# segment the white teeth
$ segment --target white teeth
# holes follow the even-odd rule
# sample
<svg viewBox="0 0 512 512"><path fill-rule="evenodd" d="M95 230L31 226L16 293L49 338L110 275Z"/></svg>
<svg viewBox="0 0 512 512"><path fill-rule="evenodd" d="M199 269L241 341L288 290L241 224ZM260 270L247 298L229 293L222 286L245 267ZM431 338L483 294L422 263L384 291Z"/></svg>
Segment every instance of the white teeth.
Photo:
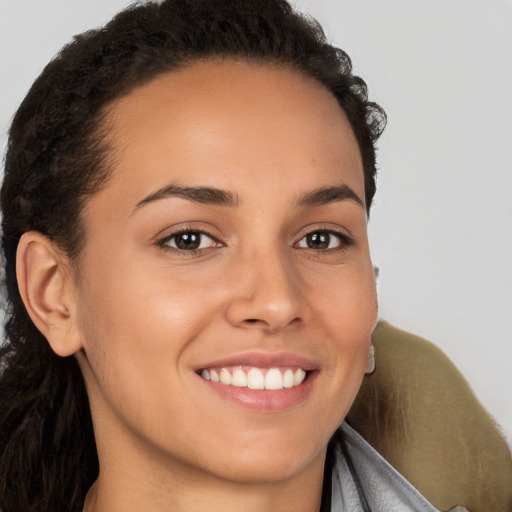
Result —
<svg viewBox="0 0 512 512"><path fill-rule="evenodd" d="M283 377L279 369L275 368L271 368L267 373L265 377L265 389L270 390L277 390L283 388Z"/></svg>
<svg viewBox="0 0 512 512"><path fill-rule="evenodd" d="M253 390L279 390L285 388L289 388L300 385L304 380L306 376L306 371L301 368L296 369L295 372L289 368L283 371L278 368L271 368L266 370L254 367L250 368L248 372L244 371L240 366L236 368L231 368L231 372L227 368L223 368L219 371L212 369L203 369L200 374L205 380L211 380L212 382L239 387L246 387Z"/></svg>
<svg viewBox="0 0 512 512"><path fill-rule="evenodd" d="M263 373L259 369L255 368L251 368L248 373L247 379L248 383L248 388L255 390L260 389L264 389L265 385Z"/></svg>
<svg viewBox="0 0 512 512"><path fill-rule="evenodd" d="M232 381L232 377L228 370L224 368L223 368L220 373L220 382L223 384L227 385L231 385Z"/></svg>
<svg viewBox="0 0 512 512"><path fill-rule="evenodd" d="M247 387L248 385L248 380L247 376L243 370L239 369L235 369L233 373L231 384L234 386L241 387Z"/></svg>
<svg viewBox="0 0 512 512"><path fill-rule="evenodd" d="M287 369L284 373L283 378L283 386L284 388L288 388L293 387L294 383L294 375L292 370L291 369Z"/></svg>
<svg viewBox="0 0 512 512"><path fill-rule="evenodd" d="M299 368L300 369L297 369L294 375L294 386L301 384L304 380L306 375L306 373L303 369Z"/></svg>

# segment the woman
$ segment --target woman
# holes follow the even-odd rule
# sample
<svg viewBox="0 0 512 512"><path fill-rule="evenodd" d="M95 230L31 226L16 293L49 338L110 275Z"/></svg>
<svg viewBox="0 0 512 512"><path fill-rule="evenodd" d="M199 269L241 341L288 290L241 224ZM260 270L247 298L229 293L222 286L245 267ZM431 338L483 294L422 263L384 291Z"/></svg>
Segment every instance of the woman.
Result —
<svg viewBox="0 0 512 512"><path fill-rule="evenodd" d="M364 373L377 312L374 281L365 225L375 190L375 143L386 121L380 108L367 100L365 82L353 75L347 54L327 44L318 25L295 14L284 1L172 0L135 6L115 17L105 28L79 36L44 69L21 106L11 127L2 192L3 234L9 306L0 390L0 505L4 511L229 510L436 510L345 425L338 429L356 395Z"/></svg>

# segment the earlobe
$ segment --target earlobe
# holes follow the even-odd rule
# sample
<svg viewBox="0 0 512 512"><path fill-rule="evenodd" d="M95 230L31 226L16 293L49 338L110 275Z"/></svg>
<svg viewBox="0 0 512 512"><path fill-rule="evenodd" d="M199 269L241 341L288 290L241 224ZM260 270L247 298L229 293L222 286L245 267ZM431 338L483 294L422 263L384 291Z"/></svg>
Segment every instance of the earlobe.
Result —
<svg viewBox="0 0 512 512"><path fill-rule="evenodd" d="M36 232L27 232L21 236L17 252L17 279L21 296L28 313L35 325L48 341L54 352L60 356L70 356L82 348L81 339L77 326L73 276L68 262L61 251L45 236Z"/></svg>

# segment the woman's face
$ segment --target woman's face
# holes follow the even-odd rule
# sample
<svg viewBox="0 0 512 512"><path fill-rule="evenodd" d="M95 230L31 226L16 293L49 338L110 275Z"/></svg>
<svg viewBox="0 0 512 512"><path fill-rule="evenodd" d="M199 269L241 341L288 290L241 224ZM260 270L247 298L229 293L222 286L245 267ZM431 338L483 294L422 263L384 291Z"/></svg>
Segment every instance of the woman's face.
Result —
<svg viewBox="0 0 512 512"><path fill-rule="evenodd" d="M293 71L268 66L219 61L202 63L160 77L115 101L109 109L112 177L103 189L88 201L83 214L86 242L76 283L77 324L84 350L77 355L89 389L100 459L137 460L139 469L151 464L236 481L272 481L292 476L323 460L328 439L347 413L362 380L372 331L376 321L376 298L367 238L362 165L358 147L347 120L333 96L320 84Z"/></svg>

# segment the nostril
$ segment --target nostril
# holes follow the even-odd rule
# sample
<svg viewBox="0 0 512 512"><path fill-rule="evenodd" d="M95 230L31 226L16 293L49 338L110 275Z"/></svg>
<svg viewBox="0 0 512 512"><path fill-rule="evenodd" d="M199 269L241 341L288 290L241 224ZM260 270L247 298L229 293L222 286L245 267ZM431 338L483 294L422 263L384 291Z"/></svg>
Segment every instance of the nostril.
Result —
<svg viewBox="0 0 512 512"><path fill-rule="evenodd" d="M259 327L268 329L269 327L269 323L261 319L255 318L247 318L249 319L245 319L243 323L246 327L250 327L259 328Z"/></svg>

